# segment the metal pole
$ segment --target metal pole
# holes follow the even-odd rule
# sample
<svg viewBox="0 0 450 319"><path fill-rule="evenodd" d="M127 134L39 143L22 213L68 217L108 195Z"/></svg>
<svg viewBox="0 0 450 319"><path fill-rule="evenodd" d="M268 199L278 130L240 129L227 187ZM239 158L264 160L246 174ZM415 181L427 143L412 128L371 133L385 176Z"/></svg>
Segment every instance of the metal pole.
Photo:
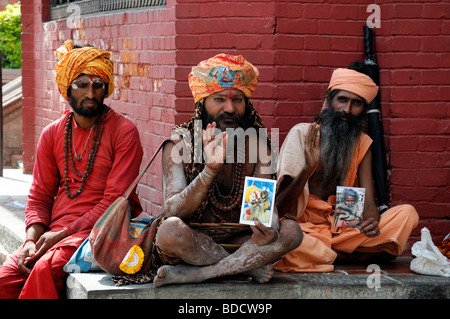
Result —
<svg viewBox="0 0 450 319"><path fill-rule="evenodd" d="M0 92L0 177L3 177L3 103L2 88L1 89ZM2 52L0 49L0 75L1 87L4 87L3 86L2 69Z"/></svg>

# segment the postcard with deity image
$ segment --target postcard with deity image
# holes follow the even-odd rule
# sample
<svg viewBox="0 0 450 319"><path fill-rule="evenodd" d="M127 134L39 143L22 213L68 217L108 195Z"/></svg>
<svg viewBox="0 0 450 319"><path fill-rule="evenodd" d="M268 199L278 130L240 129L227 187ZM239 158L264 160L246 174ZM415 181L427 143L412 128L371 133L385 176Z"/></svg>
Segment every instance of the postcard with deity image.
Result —
<svg viewBox="0 0 450 319"><path fill-rule="evenodd" d="M362 214L364 209L365 193L365 188L347 187L341 186L337 186L336 195L336 204L334 226L344 228L354 228L358 227L361 223L362 219Z"/></svg>
<svg viewBox="0 0 450 319"><path fill-rule="evenodd" d="M260 221L263 224L268 227L271 227L274 206L275 200L276 180L252 177L246 176L245 181L241 210L240 223L243 224L254 225L256 220Z"/></svg>

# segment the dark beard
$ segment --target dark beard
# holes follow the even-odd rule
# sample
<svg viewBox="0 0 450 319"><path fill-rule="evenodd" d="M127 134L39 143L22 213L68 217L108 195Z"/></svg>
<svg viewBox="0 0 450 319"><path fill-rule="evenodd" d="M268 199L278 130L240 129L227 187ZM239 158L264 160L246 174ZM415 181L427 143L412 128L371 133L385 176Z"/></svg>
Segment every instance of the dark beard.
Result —
<svg viewBox="0 0 450 319"><path fill-rule="evenodd" d="M321 143L320 147L321 151L321 161L324 168L324 172L321 184L322 187L328 187L331 185L342 185L346 179L355 147L362 130L365 117L365 112L357 117L351 114L347 114L341 111L334 111L330 105L319 115L318 120L321 124L320 135L321 133Z"/></svg>
<svg viewBox="0 0 450 319"><path fill-rule="evenodd" d="M214 122L216 123L216 127L222 131L222 132L226 131L227 128L242 128L245 130L250 127L250 125L248 119L247 112L242 116L237 115L239 114L233 113L222 113L220 114L215 118L210 114L207 112L206 108L203 108L202 117L203 124L203 129L206 129L207 125L212 123ZM236 125L235 127L231 127L223 126L218 122L222 120L226 120L228 119L232 119L235 121Z"/></svg>
<svg viewBox="0 0 450 319"><path fill-rule="evenodd" d="M202 123L203 129L206 129L207 125L216 122L216 128L223 132L227 132L227 128L234 129L240 129L238 130L233 130L233 134L228 136L227 150L227 154L230 154L230 149L232 146L234 156L227 156L224 163L241 163L245 162L245 158L238 158L238 142L239 138L238 137L240 133L244 133L246 129L250 127L248 107L246 107L246 111L243 116L239 116L238 114L234 113L221 113L215 118L207 112L206 108L204 106L202 114ZM237 123L233 126L224 126L219 123L222 120L226 120L228 119L233 119Z"/></svg>
<svg viewBox="0 0 450 319"><path fill-rule="evenodd" d="M90 100L94 101L97 105L97 107L93 108L83 108L82 106L84 102L89 100L91 99L86 98L82 99L79 104L77 102L70 94L69 99L69 104L72 108L74 112L81 116L88 118L93 118L97 116L103 112L104 108L103 101L98 101L96 98Z"/></svg>

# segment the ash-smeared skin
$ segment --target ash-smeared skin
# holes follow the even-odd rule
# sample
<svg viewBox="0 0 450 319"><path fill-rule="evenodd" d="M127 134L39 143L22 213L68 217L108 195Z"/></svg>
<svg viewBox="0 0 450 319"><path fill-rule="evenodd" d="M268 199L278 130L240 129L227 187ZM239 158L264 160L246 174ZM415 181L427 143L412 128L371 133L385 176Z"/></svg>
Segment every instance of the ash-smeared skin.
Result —
<svg viewBox="0 0 450 319"><path fill-rule="evenodd" d="M273 262L300 244L301 240L301 232L297 223L291 220L283 220L280 224L275 206L272 227L268 228L260 223L250 227L254 233L240 239L243 244L236 252L230 254L208 236L195 231L182 221L188 217L199 207L215 178L220 187L228 186L233 177L231 165L227 164L223 165L219 173L205 166L203 177L204 184L198 175L188 186L185 177L183 163L175 163L170 156L175 143L170 143L165 146L163 153L163 181L164 205L166 216L171 216L160 225L156 239L157 244L165 253L182 258L187 264L175 266L165 265L160 268L154 281L156 287L177 283L188 283L200 282L208 279L242 273L261 283L269 281L273 275ZM265 178L271 177L262 173L264 167L271 164L247 163L247 175ZM202 220L209 220L214 221L215 217L205 210Z"/></svg>
<svg viewBox="0 0 450 319"><path fill-rule="evenodd" d="M164 147L163 154L163 191L165 211L166 216L177 216L184 219L190 216L200 205L209 190L209 188L202 183L200 175L198 176L188 185L185 178L183 163L174 163L171 158L172 149L175 144L170 142ZM201 175L207 185L211 185L217 173L205 166L206 173Z"/></svg>
<svg viewBox="0 0 450 319"><path fill-rule="evenodd" d="M237 274L244 273L250 276L255 280L261 283L269 281L273 275L273 269L272 264L267 260L274 260L280 257L280 253L285 247L289 247L289 243L284 242L284 240L278 240L270 244L262 246L258 246L254 241L250 240L245 243L234 253L222 259L218 262L210 265L201 267L181 264L176 266L166 265L160 268L154 281L156 287L177 283L194 283L203 281L212 278ZM283 232L283 228L287 232L289 227L282 227L280 238L287 238Z"/></svg>

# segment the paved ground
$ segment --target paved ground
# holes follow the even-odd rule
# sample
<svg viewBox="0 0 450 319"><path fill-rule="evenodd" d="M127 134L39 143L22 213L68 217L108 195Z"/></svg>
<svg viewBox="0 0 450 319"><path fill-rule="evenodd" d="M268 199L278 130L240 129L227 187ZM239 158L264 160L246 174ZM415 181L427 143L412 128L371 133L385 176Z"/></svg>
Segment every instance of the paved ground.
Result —
<svg viewBox="0 0 450 319"><path fill-rule="evenodd" d="M287 274L277 273L270 283L264 285L242 281L227 282L223 281L214 281L200 284L178 285L156 288L152 284L115 287L110 277L104 273L71 274L67 281L67 297L71 299L176 299L181 305L181 300L196 299L232 300L293 299L398 299L450 299L450 278L418 275L409 270L410 257L399 257L396 261L382 265L362 266L351 265L337 266L334 272L330 273L308 274ZM13 251L24 241L24 210L32 176L22 174L20 170L6 169L0 179L0 263L4 261L5 256Z"/></svg>

